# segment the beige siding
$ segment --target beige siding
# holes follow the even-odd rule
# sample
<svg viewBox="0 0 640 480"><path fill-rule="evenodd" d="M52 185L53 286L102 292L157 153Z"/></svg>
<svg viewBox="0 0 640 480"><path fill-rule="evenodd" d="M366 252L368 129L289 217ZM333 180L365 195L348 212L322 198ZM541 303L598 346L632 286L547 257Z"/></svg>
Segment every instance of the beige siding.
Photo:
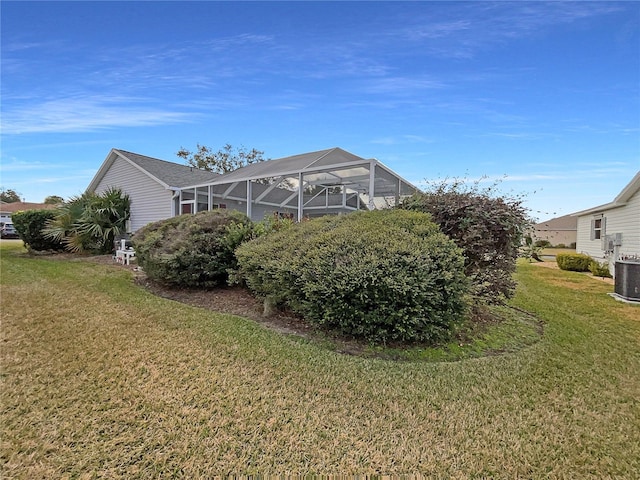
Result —
<svg viewBox="0 0 640 480"><path fill-rule="evenodd" d="M637 192L629 201L626 205L601 212L603 217L606 221L604 235L612 235L618 233L622 233L622 245L620 248L620 254L636 255L640 254L640 192ZM577 248L578 252L586 253L595 258L604 259L604 252L602 249L602 244L600 240L590 240L591 230L591 220L600 216L591 214L578 217Z"/></svg>
<svg viewBox="0 0 640 480"><path fill-rule="evenodd" d="M550 230L535 230L534 236L536 240L546 240L550 242L554 246L561 244L563 244L568 247L568 246L576 242L576 235L577 235L575 230L570 231Z"/></svg>
<svg viewBox="0 0 640 480"><path fill-rule="evenodd" d="M171 217L172 193L147 175L123 159L118 157L102 179L96 189L98 194L110 187L119 187L131 197L131 231L133 232L150 222Z"/></svg>

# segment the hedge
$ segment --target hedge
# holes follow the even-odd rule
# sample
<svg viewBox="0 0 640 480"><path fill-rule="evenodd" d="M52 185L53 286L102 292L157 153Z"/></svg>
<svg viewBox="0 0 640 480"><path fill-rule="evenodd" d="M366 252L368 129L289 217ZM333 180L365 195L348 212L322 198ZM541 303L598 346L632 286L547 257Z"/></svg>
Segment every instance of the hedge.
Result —
<svg viewBox="0 0 640 480"><path fill-rule="evenodd" d="M570 271L585 272L589 271L592 262L592 258L586 254L576 253L558 253L556 256L556 262L560 269Z"/></svg>

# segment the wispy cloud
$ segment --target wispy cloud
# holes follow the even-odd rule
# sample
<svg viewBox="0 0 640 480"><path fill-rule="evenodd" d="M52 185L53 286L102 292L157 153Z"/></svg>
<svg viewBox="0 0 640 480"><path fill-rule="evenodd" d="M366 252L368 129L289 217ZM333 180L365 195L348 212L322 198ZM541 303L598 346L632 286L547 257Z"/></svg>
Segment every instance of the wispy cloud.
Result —
<svg viewBox="0 0 640 480"><path fill-rule="evenodd" d="M432 143L434 140L430 138L418 135L405 134L407 135L393 136L389 136L385 137L377 138L370 142L374 144L385 145L394 145L412 143Z"/></svg>
<svg viewBox="0 0 640 480"><path fill-rule="evenodd" d="M3 161L0 167L0 173L17 172L25 172L29 171L40 170L50 168L50 166L43 163L23 162L15 161L8 163Z"/></svg>
<svg viewBox="0 0 640 480"><path fill-rule="evenodd" d="M2 135L51 132L82 132L119 127L133 127L171 124L188 122L195 114L170 109L145 105L140 99L121 97L106 97L98 95L89 95L69 98L59 98L25 106L14 106L4 111L2 118Z"/></svg>
<svg viewBox="0 0 640 480"><path fill-rule="evenodd" d="M489 132L481 134L475 136L480 137L487 137L502 138L516 140L539 140L545 138L557 138L560 136L556 134L537 132Z"/></svg>
<svg viewBox="0 0 640 480"><path fill-rule="evenodd" d="M440 89L446 86L442 81L434 78L425 76L407 77L388 77L373 78L366 81L364 87L364 92L375 94L387 94L414 95L417 91L426 90Z"/></svg>
<svg viewBox="0 0 640 480"><path fill-rule="evenodd" d="M538 35L550 28L560 25L565 25L620 11L623 6L609 2L516 2L510 3L500 2L467 2L454 7L447 5L446 14L449 18L442 18L442 15L417 15L413 14L411 18L407 18L404 29L389 34L406 38L422 46L425 50L436 56L443 56L451 58L466 58L473 57L475 53L489 46L510 41L514 39Z"/></svg>

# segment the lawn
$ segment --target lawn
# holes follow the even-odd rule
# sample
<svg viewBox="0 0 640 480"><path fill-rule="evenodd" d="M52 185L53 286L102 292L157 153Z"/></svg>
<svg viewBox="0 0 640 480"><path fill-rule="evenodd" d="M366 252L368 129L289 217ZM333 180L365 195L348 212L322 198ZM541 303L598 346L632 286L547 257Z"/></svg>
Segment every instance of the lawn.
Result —
<svg viewBox="0 0 640 480"><path fill-rule="evenodd" d="M131 272L115 266L27 257L16 243L2 242L1 247L1 342L0 429L2 478L206 478L214 475L299 473L350 474L424 474L441 478L636 478L640 467L640 307L617 302L607 295L612 286L585 275L522 263L518 268L519 291L511 304L535 314L546 323L543 339L517 352L455 362L398 362L341 355L295 337L278 334L241 317L214 313L154 296L132 283Z"/></svg>

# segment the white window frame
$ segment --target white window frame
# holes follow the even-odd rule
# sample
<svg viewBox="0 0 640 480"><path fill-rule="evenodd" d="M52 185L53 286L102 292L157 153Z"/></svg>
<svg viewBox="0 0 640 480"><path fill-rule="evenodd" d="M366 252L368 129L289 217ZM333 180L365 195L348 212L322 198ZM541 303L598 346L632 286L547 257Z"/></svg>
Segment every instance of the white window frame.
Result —
<svg viewBox="0 0 640 480"><path fill-rule="evenodd" d="M602 215L594 217L591 221L591 225L590 240L601 240L605 238L606 234L606 218Z"/></svg>

